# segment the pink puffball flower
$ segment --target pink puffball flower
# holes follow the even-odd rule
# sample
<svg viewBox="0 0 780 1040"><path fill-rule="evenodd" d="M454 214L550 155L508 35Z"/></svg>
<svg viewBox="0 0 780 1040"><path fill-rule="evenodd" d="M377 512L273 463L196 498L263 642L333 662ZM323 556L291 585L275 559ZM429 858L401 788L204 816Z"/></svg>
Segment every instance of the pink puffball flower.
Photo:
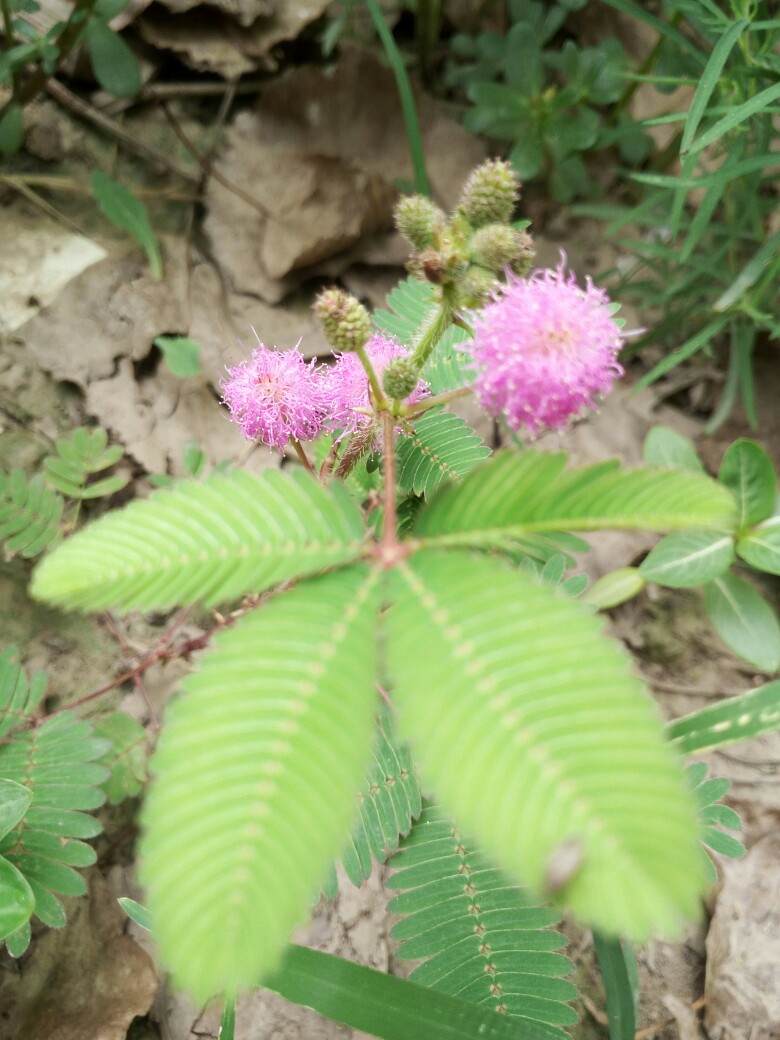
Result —
<svg viewBox="0 0 780 1040"><path fill-rule="evenodd" d="M588 280L584 289L577 284L574 273L565 271L563 258L557 270L536 270L526 279L509 274L509 282L482 311L473 315L474 341L470 344L476 370L475 391L484 409L497 418L502 415L513 432L525 427L533 436L544 429L562 429L585 408L594 408L596 396L607 393L623 370L616 359L623 344L622 332L612 316L615 309L605 292Z"/></svg>
<svg viewBox="0 0 780 1040"><path fill-rule="evenodd" d="M222 382L223 399L233 418L248 439L260 441L268 446L283 449L291 438L300 441L312 440L322 432L325 409L322 379L313 362L307 363L297 348L286 351L270 349L262 344L252 352L251 358L227 370L230 378Z"/></svg>
<svg viewBox="0 0 780 1040"><path fill-rule="evenodd" d="M354 352L336 354L337 360L324 376L328 399L328 415L325 422L326 428L332 431L341 430L343 436L352 432L371 421L371 406L368 377L360 360ZM366 343L365 349L381 385L383 372L389 363L397 358L410 357L410 352L391 336L376 332ZM410 403L414 403L429 395L429 389L424 380L420 380L417 386L406 400Z"/></svg>

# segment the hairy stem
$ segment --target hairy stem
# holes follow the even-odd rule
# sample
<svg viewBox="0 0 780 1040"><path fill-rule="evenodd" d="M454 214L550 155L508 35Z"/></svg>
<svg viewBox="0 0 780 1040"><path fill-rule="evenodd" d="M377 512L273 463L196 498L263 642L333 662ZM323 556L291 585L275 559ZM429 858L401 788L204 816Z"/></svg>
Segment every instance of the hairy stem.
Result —
<svg viewBox="0 0 780 1040"><path fill-rule="evenodd" d="M411 419L417 418L426 412L434 408L454 400L467 396L473 392L473 387L469 386L449 391L423 400L411 406L407 406L402 410L401 414L404 418Z"/></svg>
<svg viewBox="0 0 780 1040"><path fill-rule="evenodd" d="M419 370L423 367L433 350L444 334L453 323L453 310L448 287L444 286L442 293L442 302L436 313L425 329L412 355L412 360Z"/></svg>
<svg viewBox="0 0 780 1040"><path fill-rule="evenodd" d="M317 476L313 467L300 442L296 438L291 438L290 442L293 446L298 457L305 469L313 476Z"/></svg>
<svg viewBox="0 0 780 1040"><path fill-rule="evenodd" d="M366 372L374 399L375 407L379 410L384 409L387 405L387 401L372 363L364 347L354 350L357 356Z"/></svg>
<svg viewBox="0 0 780 1040"><path fill-rule="evenodd" d="M386 560L390 562L398 543L396 528L397 524L396 509L396 463L394 451L395 426L394 417L388 412L383 412L382 417L384 464L384 516L381 547Z"/></svg>

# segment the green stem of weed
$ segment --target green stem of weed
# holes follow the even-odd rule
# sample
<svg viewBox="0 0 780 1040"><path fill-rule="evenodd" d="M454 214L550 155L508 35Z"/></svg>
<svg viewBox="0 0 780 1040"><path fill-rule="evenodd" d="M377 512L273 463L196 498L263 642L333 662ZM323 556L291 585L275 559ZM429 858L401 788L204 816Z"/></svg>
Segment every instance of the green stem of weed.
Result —
<svg viewBox="0 0 780 1040"><path fill-rule="evenodd" d="M433 350L444 334L453 325L453 304L451 288L445 285L442 289L442 301L436 312L428 322L416 346L411 359L420 371L430 356Z"/></svg>
<svg viewBox="0 0 780 1040"><path fill-rule="evenodd" d="M421 132L413 93L401 54L389 29L386 24L377 0L365 0L368 9L385 51L389 63L394 74L401 104L414 173L415 191L426 196L432 195L427 174Z"/></svg>

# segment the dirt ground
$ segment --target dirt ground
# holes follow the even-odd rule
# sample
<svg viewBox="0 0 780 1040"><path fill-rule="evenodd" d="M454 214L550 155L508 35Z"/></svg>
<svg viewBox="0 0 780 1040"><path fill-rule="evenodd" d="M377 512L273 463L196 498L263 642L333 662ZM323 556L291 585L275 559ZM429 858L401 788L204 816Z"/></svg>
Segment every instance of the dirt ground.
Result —
<svg viewBox="0 0 780 1040"><path fill-rule="evenodd" d="M223 92L215 98L147 103L111 115L136 147L78 117L60 100L45 98L31 106L27 148L0 179L0 466L33 469L61 433L97 421L124 450L131 493L146 493L149 473L182 474L185 445L197 441L211 466L240 458L253 470L280 464L262 447L251 452L218 405L220 376L259 338L268 345L300 346L309 357L328 351L308 307L318 286L335 280L376 305L403 273L404 247L389 224L397 183L412 174L392 77L372 50L344 46L337 63L303 62L268 81L259 98ZM753 740L708 758L712 772L734 782L726 801L742 815L748 857L720 865L722 881L709 900L708 918L676 945L652 944L639 952L643 995L639 1035L670 1040L769 1040L780 1035L780 783L780 735ZM135 801L107 810L88 899L73 903L65 930L39 932L20 962L0 957L0 1040L191 1040L218 1035L218 1013L197 1008L170 990L154 967L147 938L117 909L116 895L140 896L132 874ZM27 668L48 670L51 703L72 702L120 673L161 638L167 618L81 618L45 610L26 597L30 565L18 559L0 563L0 646L19 645ZM611 622L669 719L767 680L728 652L709 627L696 595L653 589L611 614ZM702 401L717 388L718 374L702 369L686 389L669 383L633 394L634 368L596 417L556 440L580 463L617 454L636 463L648 427L661 421L695 438L708 465L716 467L728 442L749 432L738 414L712 438L701 435ZM359 891L342 879L338 899L317 907L301 941L385 970L402 971L389 938L381 869ZM83 186L93 168L106 169L144 196L162 242L165 278L153 281L141 251L101 219ZM434 195L444 207L453 205L465 176L486 154L485 146L463 131L448 105L420 96L420 110ZM596 276L619 256L593 222L577 222L532 201L539 264L555 263L562 248L579 274ZM239 1004L237 1040L327 1040L358 1035L260 991ZM146 671L142 686L129 683L89 707L90 714L117 706L153 725L187 664L177 660ZM603 994L596 976L590 938L573 927L571 951L583 997L575 1038L606 1037ZM780 466L780 417L776 399L780 362L776 347L757 358L761 444ZM654 540L630 534L599 538L585 566L592 576L639 559ZM168 372L153 341L160 334L187 335L202 344L202 375L182 380ZM216 61L217 48L199 57L198 42L166 41L167 19L146 12L141 34L157 48L181 48L191 65ZM652 316L629 313L629 324L646 325ZM237 63L242 55L227 47L220 60ZM154 147L156 155L139 154L138 141ZM777 581L766 592L778 599Z"/></svg>

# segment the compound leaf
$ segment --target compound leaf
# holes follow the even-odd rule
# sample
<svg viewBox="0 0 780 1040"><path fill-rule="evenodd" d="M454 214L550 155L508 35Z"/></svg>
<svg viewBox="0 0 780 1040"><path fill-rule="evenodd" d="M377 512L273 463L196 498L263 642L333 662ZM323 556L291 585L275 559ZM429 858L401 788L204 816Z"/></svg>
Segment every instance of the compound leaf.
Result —
<svg viewBox="0 0 780 1040"><path fill-rule="evenodd" d="M64 503L60 496L45 486L42 476L36 473L28 482L23 471L16 469L9 475L0 470L0 542L4 541L7 554L19 553L24 557L35 557L51 544L59 535L59 525Z"/></svg>
<svg viewBox="0 0 780 1040"><path fill-rule="evenodd" d="M128 484L129 476L118 474L88 485L89 476L109 468L121 459L123 452L120 446L107 447L107 433L101 428L92 429L78 428L67 437L59 439L56 443L57 454L49 456L44 460L44 474L48 483L66 496L79 499L94 498L111 494Z"/></svg>
<svg viewBox="0 0 780 1040"><path fill-rule="evenodd" d="M398 483L403 491L429 496L445 479L463 477L490 454L490 450L462 418L446 411L437 410L426 413L414 422L414 432L400 435L398 449Z"/></svg>
<svg viewBox="0 0 780 1040"><path fill-rule="evenodd" d="M403 959L427 958L409 976L412 981L507 1014L552 1026L571 1024L578 1019L568 1002L576 998L577 990L566 978L574 965L557 951L566 945L566 938L552 929L561 918L558 912L541 904L482 855L440 807L428 806L389 864L395 871L387 882L389 888L407 890L389 902L388 911L406 916L392 928L392 937L402 940L398 955ZM568 1037L562 1029L550 1029L551 1036Z"/></svg>
<svg viewBox="0 0 780 1040"><path fill-rule="evenodd" d="M532 533L561 530L590 531L605 528L618 528L655 530L697 528L731 531L735 522L735 505L730 492L709 477L679 470L648 468L624 471L615 460L564 472L565 454L525 451L500 453L467 476L461 484L443 487L421 513L415 529L419 536L434 536L440 544L490 545Z"/></svg>
<svg viewBox="0 0 780 1040"><path fill-rule="evenodd" d="M703 883L693 804L676 758L666 744L655 707L618 646L602 635L600 620L571 600L493 558L425 550L397 571L393 605L387 615L386 652L401 736L411 741L425 784L497 864L544 897L565 905L602 933L643 939L655 931L676 932L683 917L696 914Z"/></svg>
<svg viewBox="0 0 780 1040"><path fill-rule="evenodd" d="M740 830L741 822L738 814L727 806L720 804L720 800L728 791L731 785L731 780L720 778L708 778L708 769L706 763L695 763L687 767L686 773L689 785L696 799L698 820L702 831L701 859L705 867L708 882L712 884L718 882L718 876L710 854L707 850L732 858L738 858L746 852L741 842L723 831L723 827L733 830Z"/></svg>
<svg viewBox="0 0 780 1040"><path fill-rule="evenodd" d="M370 874L372 869L372 858L382 864L398 847L400 837L409 833L414 819L419 816L422 808L420 788L408 746L396 741L390 712L384 712L378 724L372 763L359 795L360 813L346 848L341 855L341 862L349 879L358 887Z"/></svg>
<svg viewBox="0 0 780 1040"><path fill-rule="evenodd" d="M32 715L40 703L46 690L46 677L43 671L34 672L29 682L24 670L20 665L17 647L9 646L0 656L0 738L24 721L26 717Z"/></svg>
<svg viewBox="0 0 780 1040"><path fill-rule="evenodd" d="M199 671L185 679L183 697L172 706L151 768L156 775L144 808L143 877L162 958L181 985L199 999L256 985L277 963L294 926L300 922L324 878L329 862L339 854L356 813L355 794L368 767L376 708L374 644L379 580L376 572L356 566L302 584L221 632Z"/></svg>
<svg viewBox="0 0 780 1040"><path fill-rule="evenodd" d="M201 600L211 604L262 589L288 578L311 573L354 557L360 552L363 524L359 509L339 484L326 488L306 472L267 472L257 476L238 470L197 481L187 480L103 517L67 541L45 559L33 575L32 592L35 597L58 605L85 610L165 608Z"/></svg>

